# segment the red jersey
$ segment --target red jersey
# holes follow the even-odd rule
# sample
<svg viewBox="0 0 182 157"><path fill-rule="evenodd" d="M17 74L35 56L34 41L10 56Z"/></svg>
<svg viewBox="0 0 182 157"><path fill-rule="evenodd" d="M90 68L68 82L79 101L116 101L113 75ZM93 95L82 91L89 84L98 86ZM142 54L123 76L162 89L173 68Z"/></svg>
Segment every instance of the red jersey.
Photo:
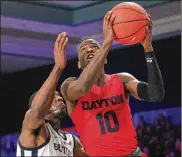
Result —
<svg viewBox="0 0 182 157"><path fill-rule="evenodd" d="M137 146L137 142L135 129L132 121L132 117L128 101L125 95L124 88L123 84L120 79L118 75L106 75L106 82L103 88L95 85L94 84L89 93L79 99L72 114L72 120L83 144L85 148L85 150L89 156L124 156L128 155L135 150Z"/></svg>

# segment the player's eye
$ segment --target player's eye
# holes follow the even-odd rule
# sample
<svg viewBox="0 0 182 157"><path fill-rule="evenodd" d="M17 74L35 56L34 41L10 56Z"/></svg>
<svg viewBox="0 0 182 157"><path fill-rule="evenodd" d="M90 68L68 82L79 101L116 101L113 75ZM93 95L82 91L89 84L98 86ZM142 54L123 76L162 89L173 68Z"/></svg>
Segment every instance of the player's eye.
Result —
<svg viewBox="0 0 182 157"><path fill-rule="evenodd" d="M100 48L98 46L94 46L92 47L96 50Z"/></svg>
<svg viewBox="0 0 182 157"><path fill-rule="evenodd" d="M81 52L83 52L87 49L85 48L83 48L82 47Z"/></svg>

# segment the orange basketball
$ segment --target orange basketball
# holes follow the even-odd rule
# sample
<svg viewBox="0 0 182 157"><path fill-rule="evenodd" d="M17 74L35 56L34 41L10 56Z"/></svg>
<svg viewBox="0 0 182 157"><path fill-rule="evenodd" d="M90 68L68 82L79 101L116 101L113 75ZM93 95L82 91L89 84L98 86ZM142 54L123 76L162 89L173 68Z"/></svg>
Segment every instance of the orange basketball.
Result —
<svg viewBox="0 0 182 157"><path fill-rule="evenodd" d="M139 42L145 37L146 33L146 27L149 23L150 19L147 13L144 8L137 4L132 2L124 2L122 3L121 3L112 8L112 12L116 15L116 17L113 24L114 36L115 40L122 44L128 45L132 45L137 43Z"/></svg>

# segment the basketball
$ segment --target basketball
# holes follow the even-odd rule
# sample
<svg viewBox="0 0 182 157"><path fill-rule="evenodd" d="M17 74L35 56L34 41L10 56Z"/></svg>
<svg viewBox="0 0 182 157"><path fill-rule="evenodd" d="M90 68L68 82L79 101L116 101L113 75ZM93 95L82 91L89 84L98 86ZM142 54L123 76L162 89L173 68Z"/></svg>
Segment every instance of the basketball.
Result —
<svg viewBox="0 0 182 157"><path fill-rule="evenodd" d="M127 45L131 45L135 44L139 42L145 37L146 33L146 27L149 23L150 19L147 13L144 8L137 4L132 2L125 2L121 3L112 8L112 12L116 15L116 17L113 24L114 37L115 41L119 42L119 43Z"/></svg>

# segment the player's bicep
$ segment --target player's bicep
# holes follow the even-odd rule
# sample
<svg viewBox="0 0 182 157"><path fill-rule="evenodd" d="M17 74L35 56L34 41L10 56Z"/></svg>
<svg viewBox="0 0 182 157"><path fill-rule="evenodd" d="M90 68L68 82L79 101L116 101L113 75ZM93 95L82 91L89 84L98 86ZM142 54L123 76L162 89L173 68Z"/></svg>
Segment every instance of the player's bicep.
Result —
<svg viewBox="0 0 182 157"><path fill-rule="evenodd" d="M28 130L30 131L34 130L38 128L44 123L44 119L39 117L37 113L35 112L37 111L32 111L32 109L30 109L26 112L23 122L22 127L22 131Z"/></svg>
<svg viewBox="0 0 182 157"><path fill-rule="evenodd" d="M139 81L132 75L128 73L119 73L118 75L123 83L125 87L127 93L128 93L134 97L138 99L139 99L138 95L137 88Z"/></svg>
<svg viewBox="0 0 182 157"><path fill-rule="evenodd" d="M32 120L31 110L29 109L26 113L23 121L21 133L19 137L19 142L25 147L32 147L32 145L37 145L37 139L39 138L34 138L39 136L39 135L44 138L44 136L40 135L41 131L41 129L45 129L45 125L44 121L43 123L39 121L41 123L38 123L38 121L34 121L34 117Z"/></svg>
<svg viewBox="0 0 182 157"><path fill-rule="evenodd" d="M137 88L139 81L138 80L134 80L132 81L131 81L127 83L125 83L125 86L129 94L138 99L139 99L138 92L137 93Z"/></svg>

